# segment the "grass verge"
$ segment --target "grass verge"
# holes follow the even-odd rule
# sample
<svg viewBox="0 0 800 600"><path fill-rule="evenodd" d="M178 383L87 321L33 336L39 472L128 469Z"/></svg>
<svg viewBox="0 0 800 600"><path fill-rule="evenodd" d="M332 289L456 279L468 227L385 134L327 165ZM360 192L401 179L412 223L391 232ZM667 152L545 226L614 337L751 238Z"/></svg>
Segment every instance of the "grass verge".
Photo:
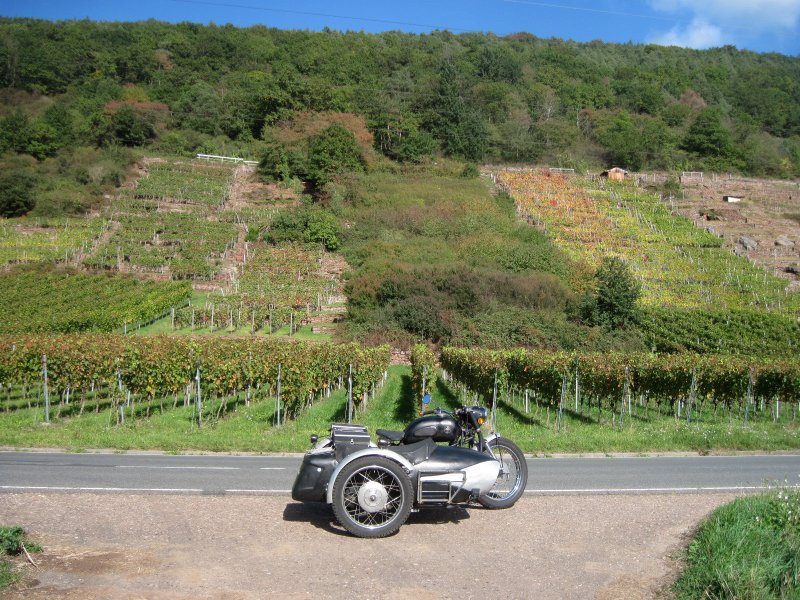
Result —
<svg viewBox="0 0 800 600"><path fill-rule="evenodd" d="M340 389L327 398L318 399L294 420L274 427L274 399L259 395L247 406L242 395L225 399L224 411L220 400L207 400L203 426L198 428L195 406L172 408L172 401L167 399L162 413L158 400L150 406L148 418L144 406L137 405L136 416L126 412L125 424L117 424L117 417L103 404L97 413L90 402L83 415L79 415L73 402L57 417L58 408L52 408L50 425L43 424L43 409L41 405L30 408L17 404L9 410L0 406L0 445L19 447L51 447L77 450L89 448L138 449L156 449L170 452L201 451L236 452L305 452L310 434L324 434L333 422L346 420L346 391ZM497 429L527 452L538 454L608 452L765 450L767 451L800 449L800 424L789 412L776 423L768 414L751 414L747 427L736 415L706 410L690 423L659 412L652 407L635 407L622 423L608 412L582 406L579 411L567 410L559 423L557 411L531 404L527 413L521 398L515 397L498 403ZM390 368L387 381L365 408L360 408L354 421L368 426L373 433L378 428L401 429L416 416L419 408L413 398L409 367L395 366ZM433 405L449 408L472 403L472 398L464 398L440 381L433 393Z"/></svg>
<svg viewBox="0 0 800 600"><path fill-rule="evenodd" d="M686 552L686 567L672 589L678 600L710 599L800 599L800 491L779 490L763 495L740 498L716 510L700 528Z"/></svg>

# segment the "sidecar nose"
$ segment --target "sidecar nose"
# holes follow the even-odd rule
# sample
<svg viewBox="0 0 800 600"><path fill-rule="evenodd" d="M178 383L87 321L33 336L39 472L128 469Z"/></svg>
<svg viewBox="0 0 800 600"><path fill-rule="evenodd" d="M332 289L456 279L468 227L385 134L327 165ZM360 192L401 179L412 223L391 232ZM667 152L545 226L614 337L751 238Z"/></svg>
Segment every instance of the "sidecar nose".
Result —
<svg viewBox="0 0 800 600"><path fill-rule="evenodd" d="M464 469L463 470L466 476L464 488L474 492L477 491L479 496L488 492L495 484L499 475L501 466L498 460L493 459L489 459L477 463Z"/></svg>

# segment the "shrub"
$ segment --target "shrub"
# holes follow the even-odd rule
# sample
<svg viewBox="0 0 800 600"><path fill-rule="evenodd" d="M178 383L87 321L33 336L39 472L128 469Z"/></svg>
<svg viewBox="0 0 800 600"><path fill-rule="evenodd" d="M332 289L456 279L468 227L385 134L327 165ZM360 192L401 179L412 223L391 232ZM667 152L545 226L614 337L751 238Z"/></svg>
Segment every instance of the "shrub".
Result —
<svg viewBox="0 0 800 600"><path fill-rule="evenodd" d="M636 304L641 294L641 286L634 278L625 262L617 257L605 258L595 275L597 283L597 291L586 295L581 307L581 311L585 320L594 325L602 325L612 329L623 328L636 322L637 318L637 309Z"/></svg>
<svg viewBox="0 0 800 600"><path fill-rule="evenodd" d="M35 183L34 178L24 173L11 171L0 176L0 216L7 217L15 217L25 214L34 208L35 202L33 191Z"/></svg>
<svg viewBox="0 0 800 600"><path fill-rule="evenodd" d="M363 171L363 161L360 148L354 134L342 125L334 123L309 140L308 155L308 179L318 188L324 186L330 179L333 174L348 171Z"/></svg>
<svg viewBox="0 0 800 600"><path fill-rule="evenodd" d="M480 173L479 169L475 164L471 163L467 163L461 172L460 176L464 178L475 178L479 177Z"/></svg>

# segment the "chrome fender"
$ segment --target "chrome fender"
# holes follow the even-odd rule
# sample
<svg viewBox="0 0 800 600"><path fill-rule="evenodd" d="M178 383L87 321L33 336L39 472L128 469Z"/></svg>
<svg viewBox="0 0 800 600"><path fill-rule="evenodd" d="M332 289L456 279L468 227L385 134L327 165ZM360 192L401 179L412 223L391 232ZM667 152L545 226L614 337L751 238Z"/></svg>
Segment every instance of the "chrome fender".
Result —
<svg viewBox="0 0 800 600"><path fill-rule="evenodd" d="M333 501L332 495L334 483L340 472L346 465L356 459L367 456L382 456L399 464L411 475L415 470L412 464L402 456L390 450L382 448L366 448L348 455L335 468L329 479L326 492L326 502L330 505Z"/></svg>

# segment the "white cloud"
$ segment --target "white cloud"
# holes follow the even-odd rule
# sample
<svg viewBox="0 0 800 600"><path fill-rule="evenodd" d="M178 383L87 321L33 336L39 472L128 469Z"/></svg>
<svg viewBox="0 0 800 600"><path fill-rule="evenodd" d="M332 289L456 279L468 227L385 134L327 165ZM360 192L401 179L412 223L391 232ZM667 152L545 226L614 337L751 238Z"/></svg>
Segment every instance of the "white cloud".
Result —
<svg viewBox="0 0 800 600"><path fill-rule="evenodd" d="M794 36L800 19L800 0L648 0L654 10L668 15L678 23L671 30L650 36L650 41L657 44L682 46L701 49L728 44L738 45L759 39L772 38L784 38Z"/></svg>
<svg viewBox="0 0 800 600"><path fill-rule="evenodd" d="M651 6L656 10L680 17L682 13L697 19L702 19L709 23L722 28L731 28L748 31L752 33L762 33L778 30L791 30L797 26L800 15L800 0L650 0Z"/></svg>
<svg viewBox="0 0 800 600"><path fill-rule="evenodd" d="M724 45L725 41L722 32L719 27L710 24L701 18L695 18L686 28L676 27L665 33L654 37L651 41L656 44L668 46L678 46L698 49L702 49Z"/></svg>

